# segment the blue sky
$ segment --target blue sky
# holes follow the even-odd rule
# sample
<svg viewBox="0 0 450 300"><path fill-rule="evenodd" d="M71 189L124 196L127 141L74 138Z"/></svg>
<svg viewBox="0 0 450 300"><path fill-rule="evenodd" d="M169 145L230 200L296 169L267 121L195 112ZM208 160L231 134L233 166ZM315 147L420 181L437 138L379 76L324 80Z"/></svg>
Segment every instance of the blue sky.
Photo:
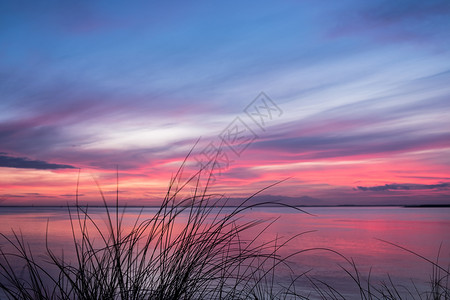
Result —
<svg viewBox="0 0 450 300"><path fill-rule="evenodd" d="M410 1L211 1L169 2L147 1L128 3L121 1L0 1L0 175L5 184L1 191L3 202L32 201L30 194L54 201L65 200L63 190L71 189L78 168L97 177L108 186L111 172L120 165L129 199L145 199L153 189L156 194L165 187L170 175L198 138L202 137L199 150L216 137L239 115L259 137L222 174L218 189L233 194L247 193L277 179L293 177L286 185L273 193L293 197L308 195L334 203L348 199L388 203L417 197L419 202L434 196L436 202L449 201L450 125L448 120L450 87L450 3L446 1ZM242 112L263 90L284 113L263 132ZM387 184L412 185L419 188L405 191L376 188Z"/></svg>

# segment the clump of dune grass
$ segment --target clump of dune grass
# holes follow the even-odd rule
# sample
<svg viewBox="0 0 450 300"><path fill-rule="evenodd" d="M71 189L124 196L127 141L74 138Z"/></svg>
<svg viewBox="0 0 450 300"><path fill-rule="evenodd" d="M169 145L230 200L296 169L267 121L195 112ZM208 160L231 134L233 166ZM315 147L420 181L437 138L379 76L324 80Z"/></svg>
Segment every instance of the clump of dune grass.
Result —
<svg viewBox="0 0 450 300"><path fill-rule="evenodd" d="M338 266L348 275L348 279L353 283L356 290L355 296L351 298L358 297L357 299L368 300L400 300L404 299L419 300L450 300L450 274L449 267L445 268L439 264L440 247L435 262L428 258L402 246L391 242L379 239L379 240L392 246L396 247L425 261L432 267L427 290L423 290L417 287L416 283L412 280L407 286L405 282L395 282L388 273L387 279L380 282L375 282L371 277L371 271L365 276L362 274L354 260L346 257L338 252L328 248L322 248L308 249L304 251L318 250L322 250L333 253L342 258L345 263ZM343 293L334 287L332 283L326 282L318 278L311 277L305 274L313 289L318 299L329 300L342 300L348 299Z"/></svg>
<svg viewBox="0 0 450 300"><path fill-rule="evenodd" d="M380 299L403 299L400 295L402 291L409 299L444 300L450 300L450 267L445 268L439 264L441 248L440 246L435 262L424 256L402 246L385 240L379 240L385 243L389 244L417 257L422 260L426 261L432 268L428 284L429 289L425 291L420 291L417 287L414 282L411 282L413 289L408 288L401 284L395 283L388 275L388 281L382 282L380 286L376 288L377 293L383 297Z"/></svg>
<svg viewBox="0 0 450 300"><path fill-rule="evenodd" d="M79 205L77 196L75 208L68 208L73 239L75 258L65 258L63 254L57 255L49 245L47 236L45 259L37 258L22 236L14 231L10 237L2 233L2 237L13 250L7 251L0 248L0 287L8 299L195 299L285 299L295 294L295 285L277 286L275 276L277 267L287 264L276 252L287 243L275 239L269 242L259 242L259 237L271 223L263 220L245 220L241 218L243 212L253 207L269 203L249 204L249 200L263 190L252 195L238 206L225 212L227 199L222 195L208 193L208 183L204 189L199 188L201 169L182 184L180 180L183 165L171 180L167 193L156 213L150 218L142 219L142 210L130 228L123 225L123 219L126 209L119 208L118 192L115 205L109 205L100 189L107 225L97 223L90 215L89 207ZM191 197L180 197L182 190L192 181L197 188ZM251 229L257 232L252 239L243 239L242 234ZM183 224L181 230L176 225ZM17 272L17 264L22 268Z"/></svg>

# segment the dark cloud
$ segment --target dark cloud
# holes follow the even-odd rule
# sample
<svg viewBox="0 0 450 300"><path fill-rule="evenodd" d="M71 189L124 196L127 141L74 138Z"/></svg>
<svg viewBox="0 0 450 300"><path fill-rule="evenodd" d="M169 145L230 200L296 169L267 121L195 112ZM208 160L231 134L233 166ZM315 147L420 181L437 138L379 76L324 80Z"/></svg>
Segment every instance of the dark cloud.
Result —
<svg viewBox="0 0 450 300"><path fill-rule="evenodd" d="M450 180L450 177L445 177L429 176L400 176L398 177L406 178L423 179L442 180Z"/></svg>
<svg viewBox="0 0 450 300"><path fill-rule="evenodd" d="M47 170L62 169L71 169L76 167L70 165L58 164L49 163L44 161L36 160L31 160L27 158L19 157L13 157L5 155L0 155L0 167L18 168L33 169Z"/></svg>
<svg viewBox="0 0 450 300"><path fill-rule="evenodd" d="M383 1L366 10L364 16L368 17L372 20L381 22L399 22L405 20L421 20L449 14L450 12L450 4L444 0L432 0L428 1L414 0L403 0L401 1Z"/></svg>
<svg viewBox="0 0 450 300"><path fill-rule="evenodd" d="M9 197L17 198L21 198L25 197L24 195L8 194L1 194L0 197L11 198Z"/></svg>
<svg viewBox="0 0 450 300"><path fill-rule="evenodd" d="M332 33L338 36L343 35L358 35L365 34L366 37L373 39L379 42L411 42L417 45L438 46L447 44L448 30L450 10L450 2L443 0L432 0L428 1L414 0L402 0L400 1L380 1L355 3L356 9L352 10L347 10L340 15L338 24Z"/></svg>
<svg viewBox="0 0 450 300"><path fill-rule="evenodd" d="M438 184L425 185L423 184L387 184L380 186L370 186L372 187L357 186L357 190L366 191L380 191L401 190L420 190L441 189L446 189L450 188L450 183L440 183Z"/></svg>

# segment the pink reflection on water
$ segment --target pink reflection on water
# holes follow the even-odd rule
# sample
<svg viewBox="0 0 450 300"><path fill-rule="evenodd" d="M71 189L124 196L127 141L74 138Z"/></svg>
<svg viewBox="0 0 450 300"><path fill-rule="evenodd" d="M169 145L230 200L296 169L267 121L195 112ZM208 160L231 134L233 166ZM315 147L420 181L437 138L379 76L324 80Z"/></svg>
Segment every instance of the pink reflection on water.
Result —
<svg viewBox="0 0 450 300"><path fill-rule="evenodd" d="M366 277L371 269L372 281L386 280L386 274L390 274L394 280L402 283L414 280L418 286L423 288L432 271L431 265L423 260L403 250L379 240L382 239L402 246L435 261L442 244L439 262L446 269L450 263L450 208L429 208L425 209L392 207L360 208L307 208L306 210L316 216L311 216L291 209L279 208L260 208L247 211L242 217L242 222L258 219L269 220L277 219L260 237L261 243L278 238L282 241L296 234L309 231L315 231L300 236L292 241L280 251L283 256L301 250L313 248L327 248L337 251L348 258L354 259L361 273ZM0 231L10 236L11 228L21 233L32 249L38 254L45 253L45 239L48 221L48 238L52 247L56 253L63 248L68 259L73 253L73 240L67 208L1 208L0 213ZM355 288L339 265L349 267L345 260L332 252L321 250L304 252L288 259L298 274L309 271L309 275L331 282L342 290L351 292ZM138 216L140 209L128 208L123 219L125 233L129 230ZM103 228L107 229L107 219L103 209L91 208L89 211L95 222ZM157 210L153 208L145 208L141 220L152 217ZM185 224L187 215L181 215L180 222L175 225L175 232L179 232ZM243 235L242 240L250 240L257 234L259 229L251 229L247 236Z"/></svg>
<svg viewBox="0 0 450 300"><path fill-rule="evenodd" d="M439 262L446 269L450 264L450 208L432 208L426 209L381 207L383 208L308 208L309 212L316 214L315 217L293 213L282 213L279 221L266 233L272 235L281 234L290 236L301 231L318 230L314 233L309 233L297 239L288 246L289 250L294 251L299 249L318 248L330 248L354 260L362 273L367 275L371 269L373 280L386 280L389 273L395 281L408 282L412 279L419 285L430 280L432 266L425 261L401 249L379 240L385 240L402 246L435 261L441 246ZM338 277L346 276L340 270L338 263L347 266L343 259L330 252L324 251L311 251L295 257L294 262L300 269L314 268L313 274L321 277L331 275ZM266 211L254 212L254 216L268 218L277 216L276 208L270 212Z"/></svg>

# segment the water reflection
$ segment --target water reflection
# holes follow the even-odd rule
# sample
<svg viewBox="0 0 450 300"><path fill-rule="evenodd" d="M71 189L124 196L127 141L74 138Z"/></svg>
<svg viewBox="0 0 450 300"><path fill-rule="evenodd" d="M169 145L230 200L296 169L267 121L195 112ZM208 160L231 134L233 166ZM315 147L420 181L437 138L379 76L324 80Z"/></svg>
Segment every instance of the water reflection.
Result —
<svg viewBox="0 0 450 300"><path fill-rule="evenodd" d="M420 290L424 288L432 271L432 265L415 256L377 239L382 239L405 247L433 260L437 257L438 251L441 247L439 263L446 268L450 263L450 208L429 208L425 209L392 207L360 208L310 208L306 210L316 216L307 215L290 209L280 208L260 208L249 211L243 216L242 221L257 219L270 220L277 219L260 237L262 243L277 238L287 238L302 232L314 231L300 236L289 243L279 254L286 255L301 250L313 248L330 248L355 261L360 272L364 275L371 273L372 282L386 280L388 273L394 281L409 285L412 279ZM0 231L11 238L11 228L21 234L36 256L45 253L45 243L47 235L50 247L57 253L61 251L68 261L73 255L73 237L67 208L0 208ZM323 280L331 284L344 294L351 295L357 294L357 289L340 266L350 268L343 258L331 252L323 250L306 251L290 258L290 266L299 274L306 272L310 276ZM141 210L136 208L127 208L123 218L125 232L132 227ZM107 228L107 218L102 208L89 208L90 215L96 223ZM156 208L145 208L142 212L141 219L151 218L156 212ZM176 224L175 231L180 230L184 225L182 220L188 217L182 215L181 222ZM251 239L256 235L251 229L243 239ZM310 286L308 279L299 279L299 285ZM283 278L283 274L278 275Z"/></svg>

